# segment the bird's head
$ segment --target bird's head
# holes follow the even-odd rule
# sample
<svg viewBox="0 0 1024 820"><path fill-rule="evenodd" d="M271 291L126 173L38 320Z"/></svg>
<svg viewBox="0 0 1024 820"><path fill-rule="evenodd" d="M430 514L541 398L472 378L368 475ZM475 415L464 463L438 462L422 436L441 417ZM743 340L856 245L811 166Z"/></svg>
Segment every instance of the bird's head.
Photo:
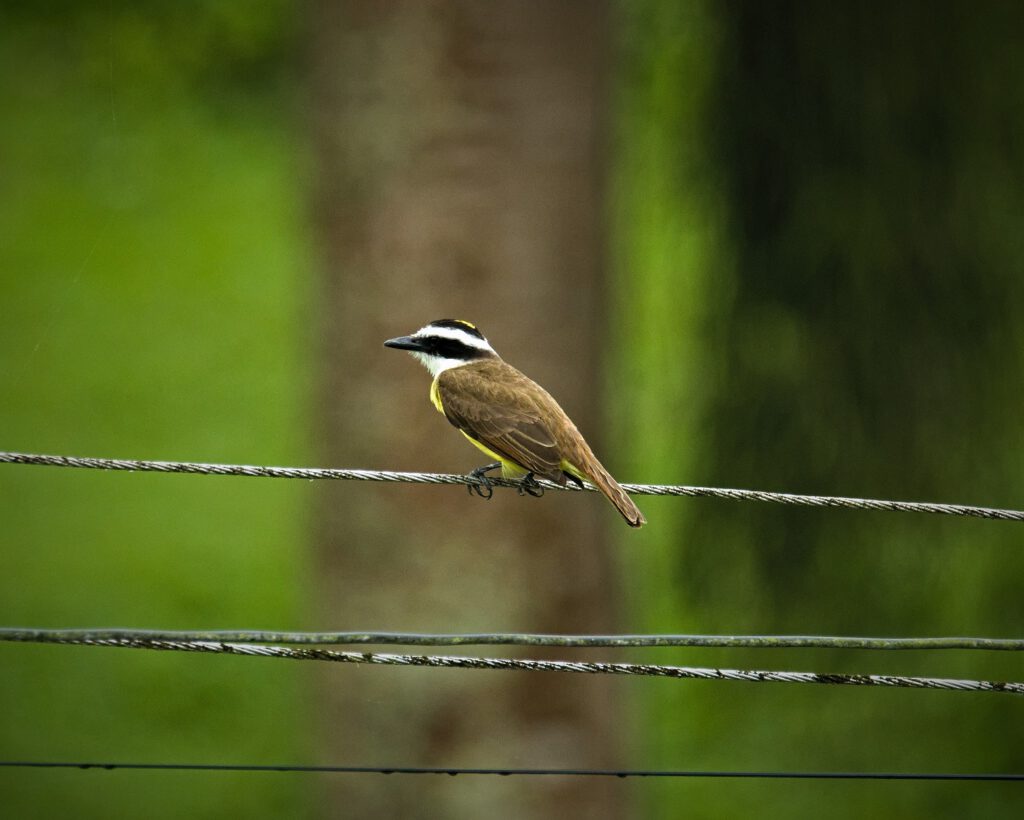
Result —
<svg viewBox="0 0 1024 820"><path fill-rule="evenodd" d="M423 364L435 377L443 371L487 358L495 358L496 354L482 333L472 324L463 320L443 319L432 322L410 335L387 340L383 345L393 348L406 350Z"/></svg>

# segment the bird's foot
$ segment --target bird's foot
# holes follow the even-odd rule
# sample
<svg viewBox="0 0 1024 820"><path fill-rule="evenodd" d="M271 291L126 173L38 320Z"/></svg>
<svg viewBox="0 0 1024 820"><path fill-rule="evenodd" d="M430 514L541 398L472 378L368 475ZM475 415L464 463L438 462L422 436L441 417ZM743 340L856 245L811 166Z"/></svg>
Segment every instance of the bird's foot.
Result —
<svg viewBox="0 0 1024 820"><path fill-rule="evenodd" d="M529 495L533 497L541 497L544 493L544 488L534 477L533 473L531 472L526 474L520 481L518 488L519 495Z"/></svg>
<svg viewBox="0 0 1024 820"><path fill-rule="evenodd" d="M493 494L493 484L490 478L485 474L491 470L496 469L502 466L500 462L496 462L472 470L468 475L477 483L466 485L470 495L476 495L486 500L491 498Z"/></svg>

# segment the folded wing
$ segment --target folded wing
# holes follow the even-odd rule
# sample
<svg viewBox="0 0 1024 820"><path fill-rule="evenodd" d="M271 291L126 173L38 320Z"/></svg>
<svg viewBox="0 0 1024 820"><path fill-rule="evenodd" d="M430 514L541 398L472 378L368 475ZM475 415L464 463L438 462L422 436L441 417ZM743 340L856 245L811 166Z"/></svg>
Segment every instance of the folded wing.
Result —
<svg viewBox="0 0 1024 820"><path fill-rule="evenodd" d="M502 362L485 362L444 371L438 378L437 389L443 412L449 422L501 457L512 462L539 477L562 483L566 480L561 469L562 457L553 432L544 420L545 414L536 402L534 390L541 390L518 371ZM502 373L487 373L484 369L501 367ZM533 390L523 389L528 383Z"/></svg>

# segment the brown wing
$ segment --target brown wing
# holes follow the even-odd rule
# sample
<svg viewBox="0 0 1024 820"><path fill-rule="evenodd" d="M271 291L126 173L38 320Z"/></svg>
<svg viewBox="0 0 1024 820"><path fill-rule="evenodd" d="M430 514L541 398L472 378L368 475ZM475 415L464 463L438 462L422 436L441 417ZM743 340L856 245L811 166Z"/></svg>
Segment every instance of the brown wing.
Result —
<svg viewBox="0 0 1024 820"><path fill-rule="evenodd" d="M444 414L450 422L500 456L509 460L540 477L564 483L565 478L561 470L562 457L554 435L546 423L538 401L547 398L542 389L518 371L500 360L486 360L445 371L438 377L438 390Z"/></svg>

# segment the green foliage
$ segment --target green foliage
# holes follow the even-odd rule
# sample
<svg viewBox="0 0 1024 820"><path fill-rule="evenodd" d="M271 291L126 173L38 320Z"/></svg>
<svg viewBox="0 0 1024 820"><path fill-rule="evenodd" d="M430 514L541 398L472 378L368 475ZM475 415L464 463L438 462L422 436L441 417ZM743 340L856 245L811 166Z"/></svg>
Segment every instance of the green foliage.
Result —
<svg viewBox="0 0 1024 820"><path fill-rule="evenodd" d="M862 4L644 4L623 4L626 70L620 95L617 237L620 295L631 308L621 322L628 358L623 365L635 475L684 483L1020 506L1019 408L1024 398L1024 351L1016 317L1022 306L1022 100L1013 64L1023 45L1020 7L1005 4L989 15L940 11L924 2L868 11ZM650 526L637 556L642 568L633 586L636 625L665 632L1019 635L1024 621L1024 557L1015 525L869 513L798 510L727 502L683 502L670 512L647 504ZM1013 704L979 696L697 687L649 687L642 692L642 764L660 768L1020 771L1021 735ZM727 789L715 783L662 784L652 814L793 816L819 813L823 794L843 795L829 804L829 816L1013 817L1004 790L905 785L895 788L750 783ZM704 653L673 654L676 662L833 671L914 672L970 677L1021 678L1014 659L977 654Z"/></svg>
<svg viewBox="0 0 1024 820"><path fill-rule="evenodd" d="M300 312L306 293L301 204L283 57L290 45L283 4L122 4L0 11L0 105L19 114L0 119L0 153L4 158L0 256L0 413L3 449L272 463L301 463L308 451L301 432L307 386ZM6 624L188 627L302 624L300 584L305 581L303 493L293 484L14 468L0 471L4 571L0 576L0 621ZM0 675L5 714L0 724L0 756L9 759L271 761L307 759L303 693L309 678L302 670L145 654L8 646ZM275 817L303 812L297 780L226 776L4 771L0 776L5 812L13 816ZM273 82L257 88L250 80L257 64Z"/></svg>

